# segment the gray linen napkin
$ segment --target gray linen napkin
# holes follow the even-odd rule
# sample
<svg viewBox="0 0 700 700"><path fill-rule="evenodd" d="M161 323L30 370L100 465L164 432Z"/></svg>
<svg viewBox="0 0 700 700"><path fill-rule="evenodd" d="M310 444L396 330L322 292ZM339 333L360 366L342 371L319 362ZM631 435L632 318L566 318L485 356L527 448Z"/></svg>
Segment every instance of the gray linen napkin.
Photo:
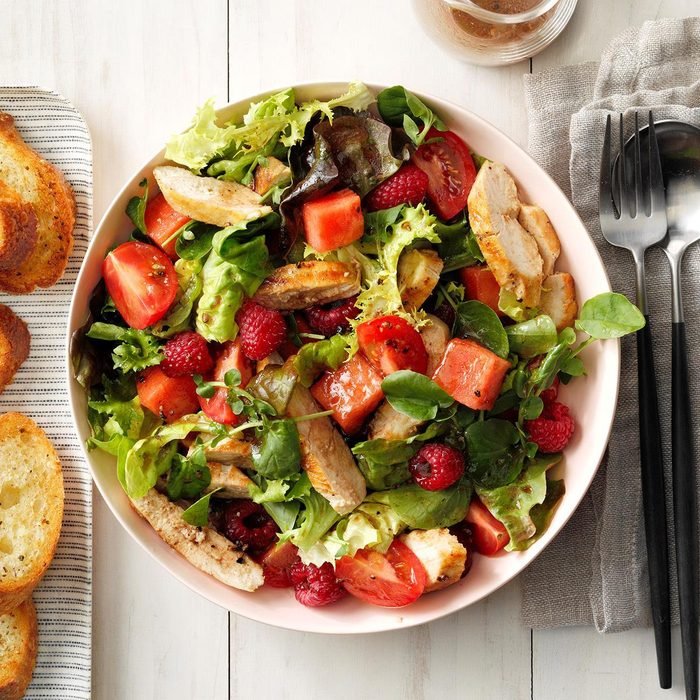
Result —
<svg viewBox="0 0 700 700"><path fill-rule="evenodd" d="M529 123L529 151L569 196L604 258L613 288L634 299L634 271L631 255L604 242L598 220L598 176L606 116L623 112L630 128L637 108L645 124L647 111L652 108L655 119L672 118L700 125L700 18L656 20L624 32L607 47L599 64L587 63L524 76ZM606 463L602 465L586 498L561 534L523 574L522 614L525 625L539 628L594 623L599 632L614 632L650 624L649 588L643 522L639 457L636 351L633 338L623 339L620 396ZM671 293L669 268L661 250L647 253L648 290L662 426L666 482L670 486ZM700 397L700 357L692 351L700 346L700 247L693 247L686 253L683 280L691 378L691 398ZM675 562L671 546L670 572L674 623L677 619ZM695 458L700 459L700 428L694 435ZM700 420L700 399L694 401L694 419ZM672 504L667 492L670 542Z"/></svg>

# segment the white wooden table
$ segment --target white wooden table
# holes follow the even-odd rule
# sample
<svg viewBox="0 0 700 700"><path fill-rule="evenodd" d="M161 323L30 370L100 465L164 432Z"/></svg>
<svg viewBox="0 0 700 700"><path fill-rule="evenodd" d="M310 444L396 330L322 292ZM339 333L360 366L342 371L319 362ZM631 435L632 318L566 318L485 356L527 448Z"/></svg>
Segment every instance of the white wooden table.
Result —
<svg viewBox="0 0 700 700"><path fill-rule="evenodd" d="M84 113L92 132L95 163L95 214L97 222L122 182L171 134L186 126L196 106L211 96L220 104L270 88L304 81L357 79L388 84L400 83L450 99L482 115L522 145L528 140L521 74L555 65L597 59L610 38L625 28L659 16L680 16L698 12L697 0L580 0L574 19L559 40L539 57L508 68L488 69L461 64L440 52L422 33L406 0L121 0L1 0L0 5L0 84L38 84L61 91ZM682 698L680 687L665 693L657 689L652 632L644 630L602 637L589 628L534 632L520 623L518 580L480 604L438 622L412 630L357 638L329 637L282 631L237 617L205 601L168 575L124 533L99 496L94 494L94 697L100 700L193 699L379 698L431 698L458 697L487 699ZM676 678L680 677L679 640L675 637Z"/></svg>

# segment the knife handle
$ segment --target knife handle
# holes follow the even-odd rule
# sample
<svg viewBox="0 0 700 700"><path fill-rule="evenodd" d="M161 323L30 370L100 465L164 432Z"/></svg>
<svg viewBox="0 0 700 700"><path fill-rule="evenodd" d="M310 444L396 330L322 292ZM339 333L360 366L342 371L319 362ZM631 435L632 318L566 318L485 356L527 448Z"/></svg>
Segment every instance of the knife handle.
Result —
<svg viewBox="0 0 700 700"><path fill-rule="evenodd" d="M640 447L643 507L650 585L652 614L656 649L660 688L670 688L672 680L670 600L668 573L667 528L666 507L661 436L655 373L649 316L645 316L646 324L637 334Z"/></svg>
<svg viewBox="0 0 700 700"><path fill-rule="evenodd" d="M692 438L693 434L689 394L685 322L673 322L672 327L672 455L676 550L680 618L686 698L697 700L698 696L698 545L697 524L696 465L693 459Z"/></svg>

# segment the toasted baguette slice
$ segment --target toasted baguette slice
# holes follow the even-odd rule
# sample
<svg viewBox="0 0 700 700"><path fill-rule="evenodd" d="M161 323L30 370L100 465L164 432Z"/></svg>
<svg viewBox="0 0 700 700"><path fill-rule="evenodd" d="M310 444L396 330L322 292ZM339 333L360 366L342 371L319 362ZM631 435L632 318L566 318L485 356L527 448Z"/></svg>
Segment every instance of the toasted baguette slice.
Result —
<svg viewBox="0 0 700 700"><path fill-rule="evenodd" d="M20 413L7 413L0 416L0 520L2 524L0 531L0 615L11 611L30 596L51 562L60 533L63 514L64 494L61 466L55 450L42 430L30 419Z"/></svg>
<svg viewBox="0 0 700 700"><path fill-rule="evenodd" d="M30 254L37 241L37 218L32 205L22 200L21 196L14 190L0 181L0 270L11 270L22 263Z"/></svg>
<svg viewBox="0 0 700 700"><path fill-rule="evenodd" d="M19 700L23 697L31 679L36 660L37 650L37 623L35 607L32 601L28 599L13 611L0 616L0 700Z"/></svg>
<svg viewBox="0 0 700 700"><path fill-rule="evenodd" d="M262 567L228 540L210 527L197 527L189 524L182 519L183 509L153 488L143 498L131 501L134 508L154 529L165 542L194 566L227 585L244 591L254 591L264 584Z"/></svg>
<svg viewBox="0 0 700 700"><path fill-rule="evenodd" d="M10 115L0 112L0 180L18 193L22 200L32 206L37 219L37 239L29 254L21 264L0 273L0 290L20 294L29 293L37 287L49 287L56 283L63 275L72 246L76 209L73 193L61 174L55 167L43 159L23 141L14 126L14 121Z"/></svg>
<svg viewBox="0 0 700 700"><path fill-rule="evenodd" d="M0 394L12 380L17 370L28 356L30 344L30 335L26 325L11 309L4 304L0 304Z"/></svg>
<svg viewBox="0 0 700 700"><path fill-rule="evenodd" d="M249 188L235 182L222 181L215 178L198 176L183 168L171 166L159 166L154 169L153 173L163 195L170 206L178 212L193 219L221 227L225 227L244 221L260 218L273 211L269 206L261 204L261 197Z"/></svg>

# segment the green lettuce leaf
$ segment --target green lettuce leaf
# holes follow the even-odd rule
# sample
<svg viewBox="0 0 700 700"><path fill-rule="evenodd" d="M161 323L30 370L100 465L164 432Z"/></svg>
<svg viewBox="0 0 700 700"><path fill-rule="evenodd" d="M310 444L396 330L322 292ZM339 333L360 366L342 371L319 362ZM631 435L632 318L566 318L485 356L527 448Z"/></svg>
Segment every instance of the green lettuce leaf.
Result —
<svg viewBox="0 0 700 700"><path fill-rule="evenodd" d="M507 485L492 489L486 489L476 486L476 492L482 502L497 520L503 523L511 538L505 550L518 551L527 547L526 543L536 534L537 527L531 516L531 512L535 506L544 502L547 494L547 485L546 472L562 458L559 454L534 459L527 465L518 478Z"/></svg>
<svg viewBox="0 0 700 700"><path fill-rule="evenodd" d="M166 486L166 493L171 500L198 498L211 482L211 473L208 467L204 447L200 445L187 457L179 454L175 455L169 471Z"/></svg>
<svg viewBox="0 0 700 700"><path fill-rule="evenodd" d="M140 371L148 367L159 364L163 358L161 342L151 333L145 330L138 330L101 322L98 321L92 324L86 335L91 339L118 343L112 352L112 358L115 368L125 373Z"/></svg>
<svg viewBox="0 0 700 700"><path fill-rule="evenodd" d="M402 126L412 142L416 145L422 144L432 126L440 131L446 131L447 128L440 118L416 96L401 86L397 85L383 90L377 95L377 105L382 118L389 124L393 126ZM417 122L420 122L421 128Z"/></svg>
<svg viewBox="0 0 700 700"><path fill-rule="evenodd" d="M348 358L346 337L335 335L328 339L303 345L294 358L293 365L301 384L306 387L311 386L320 373L328 369L335 370Z"/></svg>
<svg viewBox="0 0 700 700"><path fill-rule="evenodd" d="M201 272L203 265L201 260L178 259L174 265L178 280L179 289L175 302L167 316L152 326L151 330L154 335L160 338L168 338L177 333L189 328L192 312L202 292L203 285Z"/></svg>

